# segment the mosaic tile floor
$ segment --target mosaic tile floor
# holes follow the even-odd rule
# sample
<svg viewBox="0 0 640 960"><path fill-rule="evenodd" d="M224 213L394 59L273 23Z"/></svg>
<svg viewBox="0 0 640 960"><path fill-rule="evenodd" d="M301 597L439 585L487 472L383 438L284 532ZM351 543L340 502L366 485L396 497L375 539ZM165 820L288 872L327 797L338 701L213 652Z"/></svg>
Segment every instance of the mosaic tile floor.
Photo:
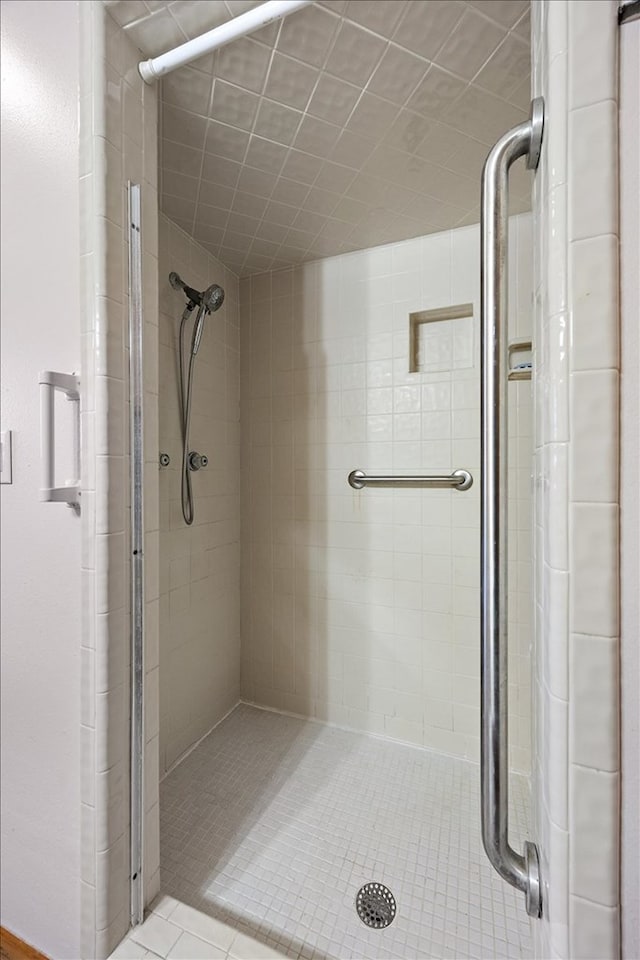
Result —
<svg viewBox="0 0 640 960"><path fill-rule="evenodd" d="M524 958L532 955L530 928L522 897L496 876L482 851L479 824L479 770L476 765L422 750L241 705L161 783L161 871L163 892L289 957L322 960L445 958ZM395 921L384 930L368 929L357 916L354 904L357 891L368 880L383 881L398 901ZM519 850L527 833L528 784L524 777L512 778L512 843Z"/></svg>

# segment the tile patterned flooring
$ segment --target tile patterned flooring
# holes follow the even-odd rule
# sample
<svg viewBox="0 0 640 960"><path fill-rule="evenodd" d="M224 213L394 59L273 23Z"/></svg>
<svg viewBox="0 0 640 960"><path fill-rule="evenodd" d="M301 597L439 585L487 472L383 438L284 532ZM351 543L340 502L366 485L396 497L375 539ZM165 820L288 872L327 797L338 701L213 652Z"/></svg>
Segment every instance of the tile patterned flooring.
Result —
<svg viewBox="0 0 640 960"><path fill-rule="evenodd" d="M161 863L164 903L132 937L152 952L135 956L262 958L280 955L307 960L450 958L524 958L532 955L531 932L522 897L495 876L482 849L479 826L479 768L472 763L240 704L161 784ZM384 930L369 930L359 919L353 906L359 886L372 879L388 884L399 906L394 922ZM527 834L528 783L524 777L512 777L512 841L518 850ZM151 920L167 925L161 951L151 935L140 934ZM205 948L189 941L206 927Z"/></svg>

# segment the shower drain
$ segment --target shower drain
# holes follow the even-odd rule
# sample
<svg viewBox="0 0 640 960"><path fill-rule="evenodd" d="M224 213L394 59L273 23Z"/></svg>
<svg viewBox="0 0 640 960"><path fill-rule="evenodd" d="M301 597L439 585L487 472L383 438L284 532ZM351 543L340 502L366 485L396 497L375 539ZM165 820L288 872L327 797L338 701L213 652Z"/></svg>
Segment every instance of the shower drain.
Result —
<svg viewBox="0 0 640 960"><path fill-rule="evenodd" d="M358 915L364 924L373 928L385 928L391 924L396 914L396 901L389 888L378 882L369 882L360 888L356 897L356 907Z"/></svg>

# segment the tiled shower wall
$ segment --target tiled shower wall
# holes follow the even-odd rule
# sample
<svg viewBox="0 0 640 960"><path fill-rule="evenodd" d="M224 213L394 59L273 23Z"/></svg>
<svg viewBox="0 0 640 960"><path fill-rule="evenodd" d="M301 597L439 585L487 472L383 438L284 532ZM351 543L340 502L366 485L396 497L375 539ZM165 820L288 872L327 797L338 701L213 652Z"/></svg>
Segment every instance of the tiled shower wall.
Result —
<svg viewBox="0 0 640 960"><path fill-rule="evenodd" d="M477 225L241 280L242 430L242 696L249 701L445 751L456 756L477 758L479 750L479 230ZM529 715L530 579L531 383L510 383L510 679L511 765L529 771ZM409 373L409 316L410 312L473 303L473 322L451 342L446 331L429 341L437 356L425 356L427 372ZM531 218L525 214L511 219L511 337L526 338L531 328ZM356 467L371 473L447 473L460 466L471 470L475 481L470 491L367 489L356 493L347 484L347 474Z"/></svg>
<svg viewBox="0 0 640 960"><path fill-rule="evenodd" d="M161 214L159 226L159 277L160 299L159 360L161 389L159 397L159 450L170 455L170 467L160 469L160 769L161 776L238 702L240 683L240 477L240 372L238 279L177 226ZM181 462L182 446L179 407L179 382L178 337L185 296L171 287L167 277L172 269L197 290L216 282L226 290L223 306L206 319L204 334L195 364L190 441L190 448L210 457L208 467L192 475L195 515L192 527L185 525L181 509ZM185 338L188 350L195 317L192 313Z"/></svg>
<svg viewBox="0 0 640 960"><path fill-rule="evenodd" d="M535 577L536 625L535 838L540 846L544 904L543 921L535 925L537 956L581 959L619 957L619 542L619 382L617 127L617 4L611 0L576 3L565 0L535 0L532 20L534 92L545 97L546 117L542 154L534 192L536 400L535 405L536 481Z"/></svg>
<svg viewBox="0 0 640 960"><path fill-rule="evenodd" d="M158 749L158 566L157 373L158 305L157 252L157 90L142 83L136 67L141 55L98 2L80 4L82 74L80 109L80 150L81 260L83 333L81 378L83 583L81 748L82 752L81 813L82 957L105 958L125 934L130 924L129 791L130 747L129 711L130 607L128 264L128 180L142 185L143 290L145 370L145 589L146 593L145 706L145 898L147 903L159 889Z"/></svg>

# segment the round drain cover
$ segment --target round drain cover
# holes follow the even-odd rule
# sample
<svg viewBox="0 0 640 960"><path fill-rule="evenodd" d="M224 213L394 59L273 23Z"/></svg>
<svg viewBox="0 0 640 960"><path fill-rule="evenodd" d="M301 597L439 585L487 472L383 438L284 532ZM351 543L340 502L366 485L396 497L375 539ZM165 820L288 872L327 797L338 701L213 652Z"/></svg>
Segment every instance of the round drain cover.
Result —
<svg viewBox="0 0 640 960"><path fill-rule="evenodd" d="M391 924L396 914L396 900L387 886L377 882L369 882L360 888L356 897L356 907L358 915L364 924L373 928L385 928Z"/></svg>

